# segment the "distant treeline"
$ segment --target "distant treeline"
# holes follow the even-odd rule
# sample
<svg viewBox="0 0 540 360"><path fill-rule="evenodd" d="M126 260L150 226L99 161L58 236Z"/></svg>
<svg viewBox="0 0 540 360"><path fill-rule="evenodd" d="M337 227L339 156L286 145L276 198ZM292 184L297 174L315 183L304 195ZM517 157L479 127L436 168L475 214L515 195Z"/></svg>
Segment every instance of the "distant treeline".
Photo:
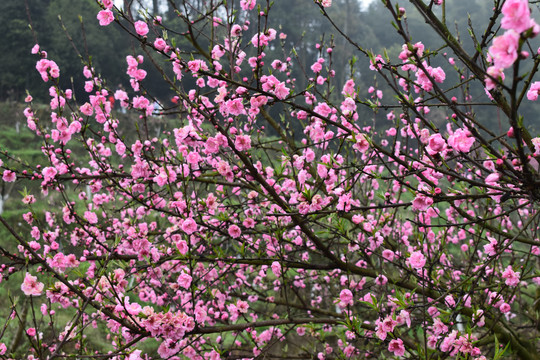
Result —
<svg viewBox="0 0 540 360"><path fill-rule="evenodd" d="M141 49L135 47L130 36L115 23L116 31L103 31L95 17L100 8L95 0L3 0L0 4L0 32L4 35L0 46L0 101L23 101L27 90L39 101L48 102L48 84L44 83L35 69L37 57L29 52L37 42L60 67L62 87L73 89L81 103L86 97L81 61L89 63L107 79L109 88L130 88L126 71L126 55L144 54ZM358 84L360 100L370 99L369 87L374 86L384 92L388 88L384 80L368 69L369 59L342 37L327 20L313 14L320 11L311 0L278 1L271 7L270 26L287 35L282 49L277 46L266 48L267 58L292 57L291 78L295 78L298 87L302 89L314 74L309 67L321 56L326 56L325 49L332 45L340 56L332 58L332 67L336 72L331 85L336 89L331 96L339 96L342 86L352 73L360 75ZM328 13L337 26L350 36L351 40L376 54L387 54L393 62L399 63L398 55L405 40L390 30L391 21L381 2L376 2L364 10L358 0L335 0ZM491 8L487 0L456 0L446 4L446 21L455 25L465 48L473 52L474 47L471 34L480 38L474 31L478 25L488 21ZM150 16L139 11L142 5L163 18L169 29L167 36L175 39L176 45L188 59L192 48L185 36L188 30L181 27L174 9L167 0L123 0L123 7L130 11L134 20ZM433 48L437 36L427 29L424 20L412 9L407 8L408 29L412 44L421 39L430 51L446 52L450 50ZM150 73L142 83L145 90L165 105L174 95L153 67L151 61L146 60L142 67ZM203 12L209 1L193 0L189 1L176 1L178 8L197 15ZM487 106L485 112L471 115L494 127L498 126L497 116ZM265 22L253 12L249 28L243 35L251 37ZM471 91L475 102L489 102L479 81ZM433 111L434 123L442 125L448 115ZM523 109L530 118L530 124L534 127L534 105ZM205 37L213 31L228 31L218 26L214 29L199 29ZM449 76L457 76L449 64L436 64L446 68ZM193 85L193 79L184 78L186 88ZM365 109L366 118L373 118L367 105ZM148 40L153 41L157 34L151 31ZM215 45L208 40L208 52ZM385 114L377 114L376 118L383 119ZM318 50L316 44L325 44ZM351 65L353 56L357 60Z"/></svg>

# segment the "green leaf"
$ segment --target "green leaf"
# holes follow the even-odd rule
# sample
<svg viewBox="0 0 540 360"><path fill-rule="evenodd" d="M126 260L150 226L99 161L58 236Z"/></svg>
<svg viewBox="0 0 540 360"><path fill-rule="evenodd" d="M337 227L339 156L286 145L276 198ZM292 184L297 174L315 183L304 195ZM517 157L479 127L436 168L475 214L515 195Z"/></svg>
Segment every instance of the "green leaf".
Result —
<svg viewBox="0 0 540 360"><path fill-rule="evenodd" d="M509 347L510 343L508 343L502 350L500 347L499 342L496 335L494 335L495 339L495 354L493 360L497 360L502 358L502 357Z"/></svg>

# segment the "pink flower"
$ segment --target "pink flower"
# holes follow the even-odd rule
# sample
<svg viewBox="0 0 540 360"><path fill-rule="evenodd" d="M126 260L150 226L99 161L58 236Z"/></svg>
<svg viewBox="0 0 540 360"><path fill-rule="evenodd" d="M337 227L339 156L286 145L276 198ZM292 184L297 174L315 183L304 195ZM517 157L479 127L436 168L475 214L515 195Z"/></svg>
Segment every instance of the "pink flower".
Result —
<svg viewBox="0 0 540 360"><path fill-rule="evenodd" d="M529 5L527 0L506 0L501 10L502 10L503 18L501 22L501 27L504 29L510 29L514 30L519 33L521 33L527 30L532 26L531 22Z"/></svg>
<svg viewBox="0 0 540 360"><path fill-rule="evenodd" d="M434 68L430 66L424 60L423 66L428 73L437 83L443 83L446 77L444 70L440 67ZM433 85L428 77L422 69L418 69L415 75L417 76L416 82L422 89L426 91L430 91L433 89ZM419 88L414 91L419 92Z"/></svg>
<svg viewBox="0 0 540 360"><path fill-rule="evenodd" d="M281 82L275 85L274 91L273 91L277 98L282 100L286 98L289 95L290 89L285 86L285 83Z"/></svg>
<svg viewBox="0 0 540 360"><path fill-rule="evenodd" d="M534 154L535 156L539 154L540 152L540 138L538 137L536 137L531 140L535 148L535 152Z"/></svg>
<svg viewBox="0 0 540 360"><path fill-rule="evenodd" d="M413 56L414 52L420 59L423 55L424 49L424 45L420 42L418 42L412 46L412 50L413 51L409 50L409 45L407 44L403 44L402 47L402 51L399 55L398 57L404 62L406 62L409 58Z"/></svg>
<svg viewBox="0 0 540 360"><path fill-rule="evenodd" d="M241 232L240 228L236 225L232 225L228 228L228 232L229 234L232 238L236 238L240 237L241 233Z"/></svg>
<svg viewBox="0 0 540 360"><path fill-rule="evenodd" d="M145 110L146 115L151 115L153 111L153 106L151 105L149 100L143 96L137 96L133 98L133 107L137 109Z"/></svg>
<svg viewBox="0 0 540 360"><path fill-rule="evenodd" d="M234 24L231 28L231 36L233 37L237 37L241 35L242 33L242 27L240 25L236 24Z"/></svg>
<svg viewBox="0 0 540 360"><path fill-rule="evenodd" d="M110 23L114 21L114 16L111 10L103 10L98 13L97 18L99 20L99 24L102 26L106 26L110 24Z"/></svg>
<svg viewBox="0 0 540 360"><path fill-rule="evenodd" d="M379 54L375 56L376 57L372 60L370 60L370 67L369 65L370 70L374 71L378 71L382 69L384 63L385 64L386 63L383 58L382 55Z"/></svg>
<svg viewBox="0 0 540 360"><path fill-rule="evenodd" d="M192 277L189 274L183 273L178 277L177 282L178 284L185 289L188 289L190 286L192 281Z"/></svg>
<svg viewBox="0 0 540 360"><path fill-rule="evenodd" d="M332 0L320 0L320 4L324 7L331 7L332 3Z"/></svg>
<svg viewBox="0 0 540 360"><path fill-rule="evenodd" d="M389 351L394 353L395 356L403 356L405 352L405 348L402 340L400 339L394 339L390 341L388 348Z"/></svg>
<svg viewBox="0 0 540 360"><path fill-rule="evenodd" d="M318 73L322 70L322 66L321 62L317 62L319 61L315 62L311 67L311 69L314 73Z"/></svg>
<svg viewBox="0 0 540 360"><path fill-rule="evenodd" d="M225 104L227 108L227 111L232 115L236 116L244 114L246 114L246 112L242 102L242 101L241 97L236 99L228 100Z"/></svg>
<svg viewBox="0 0 540 360"><path fill-rule="evenodd" d="M502 279L506 279L505 284L509 286L513 287L518 285L520 280L520 273L518 272L514 272L511 266L509 264L506 269L502 274Z"/></svg>
<svg viewBox="0 0 540 360"><path fill-rule="evenodd" d="M167 45L164 39L160 38L158 38L154 41L154 45L157 50L163 51L166 47Z"/></svg>
<svg viewBox="0 0 540 360"><path fill-rule="evenodd" d="M26 195L22 200L23 203L26 204L33 204L36 200L34 196L35 195Z"/></svg>
<svg viewBox="0 0 540 360"><path fill-rule="evenodd" d="M448 143L454 150L466 153L469 152L472 145L475 141L474 137L470 136L470 132L462 129L457 129L448 139Z"/></svg>
<svg viewBox="0 0 540 360"><path fill-rule="evenodd" d="M194 314L195 312L195 319L197 323L203 324L207 317L207 313L202 307L198 306L196 306L195 309Z"/></svg>
<svg viewBox="0 0 540 360"><path fill-rule="evenodd" d="M116 90L114 94L114 98L117 100L123 101L127 101L129 98L126 92L122 90Z"/></svg>
<svg viewBox="0 0 540 360"><path fill-rule="evenodd" d="M101 0L101 2L105 8L110 9L114 6L113 0Z"/></svg>
<svg viewBox="0 0 540 360"><path fill-rule="evenodd" d="M353 98L349 97L345 98L340 107L342 111L345 116L350 116L348 115L354 114L357 108L356 104Z"/></svg>
<svg viewBox="0 0 540 360"><path fill-rule="evenodd" d="M347 305L353 305L353 296L352 292L348 289L345 289L341 291L340 295L340 299L342 303L346 306Z"/></svg>
<svg viewBox="0 0 540 360"><path fill-rule="evenodd" d="M188 67L191 72L196 73L200 70L204 71L208 71L208 67L206 63L204 61L200 60L193 60L188 62Z"/></svg>
<svg viewBox="0 0 540 360"><path fill-rule="evenodd" d="M487 255L491 256L495 256L497 254L498 248L497 250L498 241L494 238L487 237L489 238L487 239L491 242L490 243L483 246L484 251Z"/></svg>
<svg viewBox="0 0 540 360"><path fill-rule="evenodd" d="M45 167L42 171L42 173L44 177L44 181L48 181L54 178L58 172L54 167Z"/></svg>
<svg viewBox="0 0 540 360"><path fill-rule="evenodd" d="M28 336L33 337L36 335L36 329L34 328L28 328L26 332Z"/></svg>
<svg viewBox="0 0 540 360"><path fill-rule="evenodd" d="M241 8L244 10L253 10L256 4L256 0L241 0L240 3Z"/></svg>
<svg viewBox="0 0 540 360"><path fill-rule="evenodd" d="M421 193L417 193L416 197L415 198L412 203L413 208L416 210L421 211L425 211L433 204L433 200L432 198Z"/></svg>
<svg viewBox="0 0 540 360"><path fill-rule="evenodd" d="M241 313L247 313L248 309L249 309L249 305L247 302L240 300L238 300L236 306L237 310Z"/></svg>
<svg viewBox="0 0 540 360"><path fill-rule="evenodd" d="M25 295L30 296L40 296L43 290L44 286L44 284L37 281L37 277L33 276L28 273L27 272L23 282L21 286L21 289Z"/></svg>
<svg viewBox="0 0 540 360"><path fill-rule="evenodd" d="M128 360L142 360L142 357L140 356L142 352L141 350L136 350L132 352L129 357Z"/></svg>
<svg viewBox="0 0 540 360"><path fill-rule="evenodd" d="M281 274L281 264L279 262L275 261L274 261L271 266L272 271L276 277L279 277Z"/></svg>
<svg viewBox="0 0 540 360"><path fill-rule="evenodd" d="M259 33L259 34L254 35L251 40L252 45L255 47L260 47L268 45L269 41L268 37L263 33Z"/></svg>
<svg viewBox="0 0 540 360"><path fill-rule="evenodd" d="M439 319L441 318L435 318L434 321L433 325L431 328L431 329L435 335L439 335L444 334L447 332L448 332L448 327Z"/></svg>
<svg viewBox="0 0 540 360"><path fill-rule="evenodd" d="M345 84L342 91L342 94L345 96L355 97L356 95L355 88L355 84L353 80L351 79L349 79Z"/></svg>
<svg viewBox="0 0 540 360"><path fill-rule="evenodd" d="M380 319L377 319L375 323L376 325L376 334L378 338L384 341L386 339L387 335L388 332L392 332L397 324L397 321L393 320L391 316L387 316L382 322ZM368 302L372 302L372 299L368 299ZM366 301L366 297L364 297L364 301Z"/></svg>
<svg viewBox="0 0 540 360"><path fill-rule="evenodd" d="M80 110L83 114L87 116L91 116L93 113L93 109L92 105L87 102L86 103L81 106L80 105Z"/></svg>
<svg viewBox="0 0 540 360"><path fill-rule="evenodd" d="M486 76L485 83L485 87L487 90L491 90L495 88L497 84L496 81L503 82L505 78L504 74L503 69L495 66L488 67L487 72L487 74L490 76Z"/></svg>
<svg viewBox="0 0 540 360"><path fill-rule="evenodd" d="M527 98L532 101L534 101L538 99L538 97L540 89L540 83L539 81L532 83L529 90L527 93Z"/></svg>
<svg viewBox="0 0 540 360"><path fill-rule="evenodd" d="M517 52L519 40L519 35L516 31L512 30L508 30L501 36L495 38L492 45L489 49L489 54L492 58L495 66L499 67L504 69L510 67L514 63L518 56Z"/></svg>
<svg viewBox="0 0 540 360"><path fill-rule="evenodd" d="M397 324L397 321L393 320L391 316L387 316L380 324L380 327L386 332L393 332L394 328Z"/></svg>
<svg viewBox="0 0 540 360"><path fill-rule="evenodd" d="M86 92L92 92L94 86L93 81L86 81L85 84L84 88Z"/></svg>
<svg viewBox="0 0 540 360"><path fill-rule="evenodd" d="M411 321L410 314L409 312L405 310L401 310L399 315L396 320L398 320L400 324L406 323L409 328L411 327Z"/></svg>
<svg viewBox="0 0 540 360"><path fill-rule="evenodd" d="M179 352L181 347L181 342L177 341L175 341L171 338L167 338L166 340L162 342L158 348L157 352L163 359L167 359Z"/></svg>
<svg viewBox="0 0 540 360"><path fill-rule="evenodd" d="M88 79L92 77L93 76L92 74L93 68L91 69L86 66L84 66L83 71L83 75Z"/></svg>
<svg viewBox="0 0 540 360"><path fill-rule="evenodd" d="M176 245L179 251L182 255L185 255L188 251L189 249L186 241L182 240L176 242Z"/></svg>
<svg viewBox="0 0 540 360"><path fill-rule="evenodd" d="M54 61L46 59L40 59L36 64L36 68L40 74L42 78L43 81L46 82L49 80L49 76L53 78L58 78L60 75L60 70L58 66Z"/></svg>
<svg viewBox="0 0 540 360"><path fill-rule="evenodd" d="M485 178L485 183L488 185L496 185L497 183L500 179L500 174L498 173L492 173Z"/></svg>
<svg viewBox="0 0 540 360"><path fill-rule="evenodd" d="M189 235L193 233L198 230L198 227L196 222L191 218L187 218L182 224L182 230Z"/></svg>
<svg viewBox="0 0 540 360"><path fill-rule="evenodd" d="M434 155L446 149L446 142L442 136L438 133L436 134L431 135L428 141L429 145L427 149L427 150L430 155Z"/></svg>
<svg viewBox="0 0 540 360"><path fill-rule="evenodd" d="M412 252L409 258L409 263L412 267L416 269L420 269L424 267L426 260L425 256L419 251Z"/></svg>
<svg viewBox="0 0 540 360"><path fill-rule="evenodd" d="M502 313L506 313L510 312L511 308L511 307L508 303L504 302L499 306L499 308Z"/></svg>
<svg viewBox="0 0 540 360"><path fill-rule="evenodd" d="M85 219L91 224L97 224L98 220L98 219L97 215L94 212L88 211L87 210L84 214Z"/></svg>
<svg viewBox="0 0 540 360"><path fill-rule="evenodd" d="M149 31L148 25L145 22L141 21L136 21L134 25L136 31L138 35L143 36L147 35Z"/></svg>
<svg viewBox="0 0 540 360"><path fill-rule="evenodd" d="M14 172L10 170L5 170L2 177L3 181L8 182L13 182L16 180L16 176L15 172Z"/></svg>
<svg viewBox="0 0 540 360"><path fill-rule="evenodd" d="M247 135L238 135L235 140L235 148L239 151L243 151L247 150L251 148L251 138Z"/></svg>
<svg viewBox="0 0 540 360"><path fill-rule="evenodd" d="M454 345L456 341L457 333L457 332L458 331L454 330L446 337L444 339L440 346L441 351L446 352L450 351L451 349Z"/></svg>
<svg viewBox="0 0 540 360"><path fill-rule="evenodd" d="M382 252L382 256L385 260L389 261L393 261L395 255L393 251L388 249L386 249Z"/></svg>

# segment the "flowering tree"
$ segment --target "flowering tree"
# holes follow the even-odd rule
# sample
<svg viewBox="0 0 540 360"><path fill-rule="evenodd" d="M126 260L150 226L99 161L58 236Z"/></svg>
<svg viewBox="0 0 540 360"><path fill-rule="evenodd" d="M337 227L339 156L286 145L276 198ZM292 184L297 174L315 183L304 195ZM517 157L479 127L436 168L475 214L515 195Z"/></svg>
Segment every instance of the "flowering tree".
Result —
<svg viewBox="0 0 540 360"><path fill-rule="evenodd" d="M272 4L255 0L209 1L199 7L189 1L169 2L176 15L174 29L163 19L146 12L139 21L127 6L118 10L111 0L99 0L97 19L102 26L122 26L141 46L126 58L130 90L114 88L100 77L88 59L84 67L88 101L75 99L71 90L59 87L60 69L37 44L31 51L39 57L36 67L44 82L51 83L50 120L35 116L30 95L25 113L29 128L42 139L43 164L33 169L3 154L3 182L29 180L40 184L40 192L22 194L28 232L18 231L0 216L16 245L0 249L4 281L16 282L21 291L11 298L11 312L0 336L9 340L9 330L24 325L25 358L196 359L282 358L293 359L380 358L384 357L498 359L505 353L521 359L539 359L539 302L535 288L540 283L538 217L540 139L531 136L519 109L523 101L538 99L540 82L534 82L540 59L530 43L540 29L533 19L528 0L493 0L494 12L480 38L473 34L474 50L469 53L445 23L443 1L410 0L411 8L406 10L390 0L383 1L404 47L398 56L373 54L336 26L350 45L370 58L372 70L389 93L357 88L353 77L341 88L333 89L332 44L317 44L319 59L306 67L309 86L299 89L290 72L302 64L293 55L267 59L265 52L279 47L287 35L267 26ZM407 30L407 11L417 11L439 36L447 54L428 49ZM145 63L156 67L174 93L173 103L157 100L144 89ZM506 125L501 133L476 120L476 105L488 102L500 111ZM387 125L370 124L359 116L360 107L371 108ZM138 115L135 123L121 123L113 106ZM33 209L45 197L61 205L42 214ZM471 83L485 87L485 99L473 100ZM167 125L156 135L151 121L163 115ZM1 358L15 356L6 341L0 344ZM315 2L326 18L331 0ZM433 113L447 115L443 126L435 126ZM190 43L179 48L173 35Z"/></svg>

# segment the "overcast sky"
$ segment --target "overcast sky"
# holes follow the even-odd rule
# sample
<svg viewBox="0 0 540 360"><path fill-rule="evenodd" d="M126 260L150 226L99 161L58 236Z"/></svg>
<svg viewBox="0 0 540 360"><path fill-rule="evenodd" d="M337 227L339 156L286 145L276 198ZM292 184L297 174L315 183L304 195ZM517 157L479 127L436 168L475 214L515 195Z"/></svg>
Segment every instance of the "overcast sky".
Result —
<svg viewBox="0 0 540 360"><path fill-rule="evenodd" d="M364 7L368 6L371 3L376 1L378 0L360 0L363 4Z"/></svg>

